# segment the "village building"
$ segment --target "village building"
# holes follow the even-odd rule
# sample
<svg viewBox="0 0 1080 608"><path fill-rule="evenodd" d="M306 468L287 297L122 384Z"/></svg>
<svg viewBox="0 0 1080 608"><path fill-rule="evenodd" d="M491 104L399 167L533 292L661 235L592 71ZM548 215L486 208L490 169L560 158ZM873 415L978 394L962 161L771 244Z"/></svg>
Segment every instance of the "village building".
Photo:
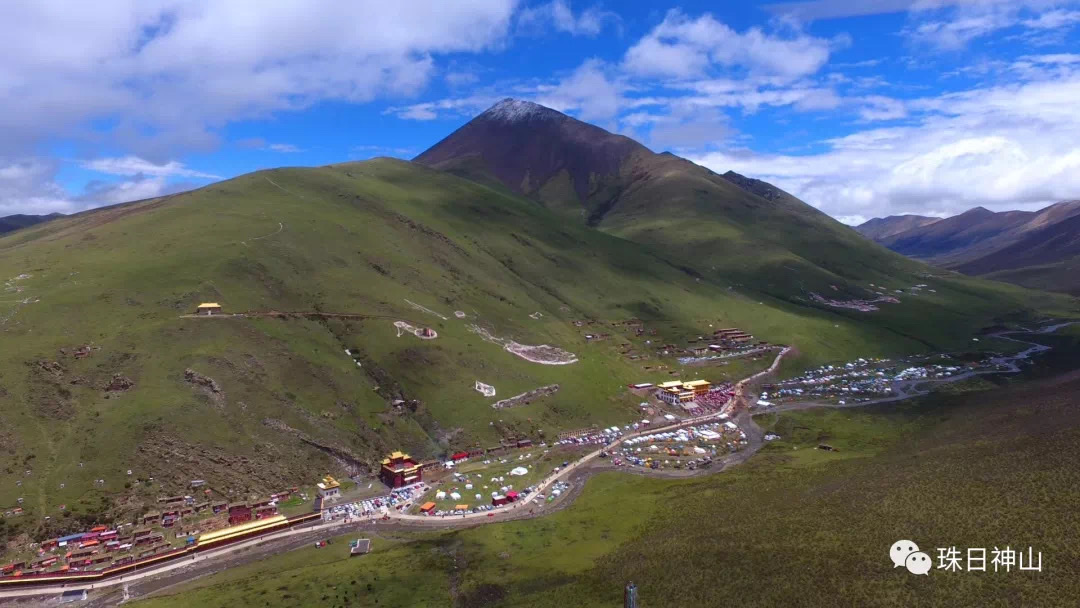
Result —
<svg viewBox="0 0 1080 608"><path fill-rule="evenodd" d="M202 303L197 306L196 313L200 315L210 316L214 314L222 314L222 308L220 304L213 302L209 302L207 303Z"/></svg>
<svg viewBox="0 0 1080 608"><path fill-rule="evenodd" d="M396 488L420 482L422 478L422 466L408 455L399 451L395 451L387 458L383 459L380 474L380 479L391 488Z"/></svg>
<svg viewBox="0 0 1080 608"><path fill-rule="evenodd" d="M240 504L236 505L230 505L228 510L229 518L229 525L235 525L247 522L252 519L252 508L245 504Z"/></svg>
<svg viewBox="0 0 1080 608"><path fill-rule="evenodd" d="M711 384L710 382L703 380L688 381L690 382L676 381L667 382L659 384L656 394L657 398L671 405L679 405L691 402L698 398L708 394Z"/></svg>
<svg viewBox="0 0 1080 608"><path fill-rule="evenodd" d="M340 483L330 475L326 475L321 482L317 483L318 495L321 501L335 500L341 497Z"/></svg>

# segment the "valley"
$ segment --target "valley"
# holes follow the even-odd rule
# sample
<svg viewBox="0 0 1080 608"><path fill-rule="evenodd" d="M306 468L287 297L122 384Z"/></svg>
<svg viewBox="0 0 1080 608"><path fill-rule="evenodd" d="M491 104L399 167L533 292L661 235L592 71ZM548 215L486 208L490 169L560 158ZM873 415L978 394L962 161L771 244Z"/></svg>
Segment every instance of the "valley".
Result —
<svg viewBox="0 0 1080 608"><path fill-rule="evenodd" d="M394 523L356 523L327 550L307 548L249 564L166 590L166 596L142 602L151 606L171 606L190 601L254 606L265 594L255 573L273 571L279 573L279 592L298 602L327 592L345 602L395 599L419 605L440 601L448 591L455 604L470 605L476 592L498 605L548 605L564 593L592 593L582 605L603 605L620 592L622 576L633 577L646 598L665 597L665 605L690 605L711 586L709 580L694 576L675 585L656 575L654 566L689 552L695 559L723 561L725 588L744 597L756 597L730 573L765 569L774 582L769 595L749 602L766 604L798 587L806 577L817 577L823 599L833 584L859 585L863 605L891 605L911 592L874 576L854 577L842 568L876 563L895 532L948 544L987 545L986 534L1033 545L1045 554L1045 567L1065 573L1074 566L1050 531L1035 532L1030 523L1006 528L989 524L1005 509L1018 510L1019 504L993 506L994 500L1040 480L1038 470L1015 458L1035 447L1023 438L1035 436L1063 448L1077 425L1069 401L1076 373L1055 376L1054 366L1074 359L1078 333L1069 331L1054 342L1061 347L1045 369L1015 385L990 377L998 387L918 399L906 404L759 414L751 424L754 449L737 457L745 466L695 479L651 479L603 472L609 465L594 469L601 474L585 484L588 469L564 477L581 493L571 506L563 502L543 518L474 528L468 521L438 518L425 530ZM959 481L973 461L962 458L976 442L984 447L975 458L990 459L1001 471L993 476L998 486L981 485L980 503L961 503L954 492L941 493L948 484L972 492L977 480ZM797 549L811 529L781 527L795 516L828 528L852 555L822 571L821 567L842 558L836 549L822 556L809 547ZM715 541L705 544L683 540L703 536L699 525L688 529L684 510L707 507L726 532L707 532ZM357 535L375 538L377 560L354 562L332 548ZM1029 578L1012 582L1020 597L1051 603L1070 591L1057 586L1052 592ZM969 592L961 574L937 572L936 594L943 602ZM427 573L443 573L421 585L408 570L391 565L402 561L424 561ZM765 564L777 551L806 565L808 573ZM150 583L131 586L136 598L162 588ZM528 581L550 579L558 577L558 590L537 587ZM790 493L800 495L799 505L816 504L816 511L795 510ZM456 575L453 563L466 558L473 567ZM923 500L927 509L905 513L912 500ZM883 509L891 515L884 529L874 514ZM765 444L760 440L763 430L781 437ZM600 516L618 503L618 519ZM903 491L885 489L906 478ZM454 532L433 532L458 525L467 528ZM1029 405L1018 410L1011 405L1016 398ZM865 491L875 496L848 502ZM580 553L576 559L565 554L569 547ZM824 439L832 451L816 449ZM1029 508L1051 504L1046 497ZM1009 449L998 456L991 446ZM945 465L962 468L950 475ZM924 456L912 461L913 449ZM1045 419L1061 428L1039 424Z"/></svg>

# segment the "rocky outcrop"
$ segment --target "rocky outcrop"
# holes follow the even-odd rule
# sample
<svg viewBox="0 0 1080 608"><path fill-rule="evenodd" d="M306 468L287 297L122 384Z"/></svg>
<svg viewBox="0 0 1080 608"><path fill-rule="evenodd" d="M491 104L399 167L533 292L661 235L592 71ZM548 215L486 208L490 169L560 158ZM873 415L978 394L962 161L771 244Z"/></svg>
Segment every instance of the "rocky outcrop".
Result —
<svg viewBox="0 0 1080 608"><path fill-rule="evenodd" d="M131 379L126 377L121 374L114 374L108 384L103 389L109 392L124 392L134 388L135 384Z"/></svg>
<svg viewBox="0 0 1080 608"><path fill-rule="evenodd" d="M219 407L225 406L226 401L225 394L216 381L189 368L184 371L185 380L194 387L206 395L213 404Z"/></svg>
<svg viewBox="0 0 1080 608"><path fill-rule="evenodd" d="M294 436L304 443L327 454L347 470L350 476L362 473L371 473L370 465L347 448L323 443L311 437L302 431L292 427L280 420L271 418L267 418L262 421L265 426Z"/></svg>
<svg viewBox="0 0 1080 608"><path fill-rule="evenodd" d="M554 394L561 387L557 384L553 384L537 388L507 399L501 400L492 404L493 409L503 409L522 405L526 405L534 399Z"/></svg>

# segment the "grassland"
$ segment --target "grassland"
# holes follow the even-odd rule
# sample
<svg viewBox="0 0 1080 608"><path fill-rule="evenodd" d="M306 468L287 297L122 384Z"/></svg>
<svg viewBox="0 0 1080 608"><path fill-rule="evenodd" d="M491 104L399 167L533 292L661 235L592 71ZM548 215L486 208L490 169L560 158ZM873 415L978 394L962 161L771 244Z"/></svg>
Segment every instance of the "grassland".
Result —
<svg viewBox="0 0 1080 608"><path fill-rule="evenodd" d="M571 321L584 318L617 321L637 317L663 328L659 340L702 332L710 323L741 327L770 342L798 345L795 369L826 360L961 347L988 324L1029 320L1041 314L1076 314L1075 301L961 277L920 279L899 268L895 283L932 282L938 293L911 299L868 316L803 306L745 282L738 289L669 259L666 252L567 222L547 209L498 190L399 161L381 160L311 169L282 169L251 174L184 194L66 217L0 238L0 334L0 395L9 406L0 411L0 507L25 509L6 529L41 537L144 510L156 494L184 492L192 479L206 479L221 497L238 500L290 485L308 485L323 474L363 471L392 449L405 449L421 459L523 433L548 436L563 428L622 423L637 418L636 399L623 389L627 383L660 380L619 354L615 340L589 344ZM526 344L550 344L578 354L581 362L564 367L527 363L466 329L468 322ZM284 318L183 318L203 301L218 301L229 311L285 311L369 314L366 319ZM557 382L561 391L525 407L497 411L472 387L475 379L497 386L498 399ZM440 338L428 341L396 334L393 319L434 327ZM217 394L186 379L188 369L216 382ZM108 390L116 375L132 384L124 390ZM725 372L694 369L691 373L721 380ZM90 345L89 356L76 358L74 349ZM406 299L437 312L440 317L417 310ZM361 366L343 352L352 348ZM140 494L126 484L144 484Z"/></svg>
<svg viewBox="0 0 1080 608"><path fill-rule="evenodd" d="M760 424L782 435L742 466L720 474L680 481L660 480L615 473L595 476L572 507L545 518L400 539L409 541L352 561L337 555L316 568L293 556L273 558L241 572L228 572L196 582L191 589L141 603L151 608L190 605L281 606L266 590L287 581L280 591L314 603L321 587L349 588L350 579L390 581L417 606L618 606L623 585L632 579L640 588L641 605L670 607L733 604L752 606L1069 605L1080 591L1080 536L1072 513L1080 477L1074 464L1080 453L1080 374L1059 371L1080 357L1080 330L1050 338L1060 346L1022 376L991 378L995 389L932 396L908 402L856 409L799 411L759 417ZM933 572L921 578L891 567L887 548L899 538L912 539L936 558L938 547L1031 547L1043 553L1043 572ZM335 606L383 605L387 590L331 595ZM410 573L380 574L402 559L418 566ZM821 442L837 448L833 453L814 449Z"/></svg>

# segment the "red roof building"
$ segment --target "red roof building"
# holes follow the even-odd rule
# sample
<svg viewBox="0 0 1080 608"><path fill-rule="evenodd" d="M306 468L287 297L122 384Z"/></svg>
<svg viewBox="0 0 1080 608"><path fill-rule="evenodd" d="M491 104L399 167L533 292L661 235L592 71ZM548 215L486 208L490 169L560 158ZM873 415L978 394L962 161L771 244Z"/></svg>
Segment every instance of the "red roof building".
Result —
<svg viewBox="0 0 1080 608"><path fill-rule="evenodd" d="M397 451L382 461L382 466L380 472L380 478L387 485L393 488L405 486L420 482L422 478L422 466L407 454Z"/></svg>

